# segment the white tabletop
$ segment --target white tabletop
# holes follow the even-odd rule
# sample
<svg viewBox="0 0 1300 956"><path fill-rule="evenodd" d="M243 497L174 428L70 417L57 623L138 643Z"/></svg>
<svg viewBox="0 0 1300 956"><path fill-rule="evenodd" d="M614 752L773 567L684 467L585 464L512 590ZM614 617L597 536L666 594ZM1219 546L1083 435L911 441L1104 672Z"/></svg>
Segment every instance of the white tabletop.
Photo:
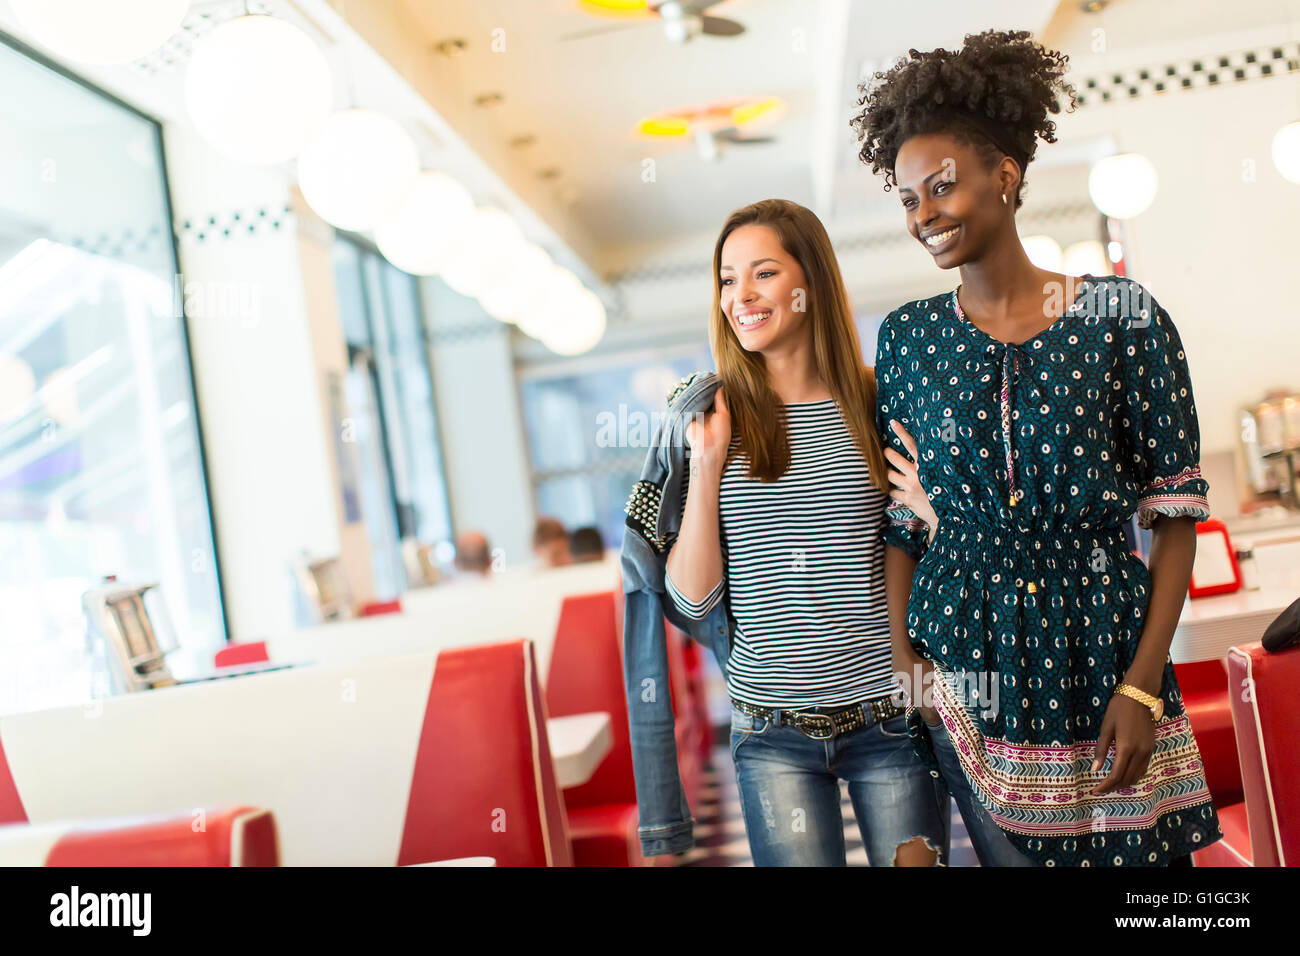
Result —
<svg viewBox="0 0 1300 956"><path fill-rule="evenodd" d="M551 752L555 766L558 785L561 789L577 786L589 781L600 763L612 748L612 735L609 714L603 711L549 718L548 731Z"/></svg>
<svg viewBox="0 0 1300 956"><path fill-rule="evenodd" d="M1266 589L1242 590L1234 593L1186 600L1169 651L1173 661L1179 663L1222 659L1230 647L1248 644L1260 640L1269 624L1300 595L1290 590Z"/></svg>
<svg viewBox="0 0 1300 956"><path fill-rule="evenodd" d="M440 867L447 866L459 867L466 866L479 866L496 867L496 859L488 856L477 856L473 857L459 858L415 864L409 864L413 866L436 866Z"/></svg>

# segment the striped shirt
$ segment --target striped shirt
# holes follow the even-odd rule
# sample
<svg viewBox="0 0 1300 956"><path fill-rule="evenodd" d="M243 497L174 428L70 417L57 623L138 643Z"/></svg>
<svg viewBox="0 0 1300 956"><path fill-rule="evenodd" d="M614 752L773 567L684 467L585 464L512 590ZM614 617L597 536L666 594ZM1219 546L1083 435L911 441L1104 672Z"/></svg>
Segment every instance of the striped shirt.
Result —
<svg viewBox="0 0 1300 956"><path fill-rule="evenodd" d="M895 692L883 574L885 509L890 499L872 484L868 468L833 399L785 405L791 456L790 469L773 484L747 478L748 458L733 435L730 456L720 484L720 538L725 577L699 604L686 600L668 578L666 585L672 600L685 616L698 619L707 615L726 594L736 624L728 664L728 690L732 697L761 706L787 708L846 704Z"/></svg>

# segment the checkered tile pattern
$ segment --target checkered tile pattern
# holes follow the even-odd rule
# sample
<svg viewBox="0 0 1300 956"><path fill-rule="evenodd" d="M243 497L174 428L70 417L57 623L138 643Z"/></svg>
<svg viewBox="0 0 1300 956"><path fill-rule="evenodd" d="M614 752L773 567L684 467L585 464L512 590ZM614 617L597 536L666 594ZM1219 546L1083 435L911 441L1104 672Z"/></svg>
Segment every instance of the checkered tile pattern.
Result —
<svg viewBox="0 0 1300 956"><path fill-rule="evenodd" d="M704 867L754 866L745 830L733 764L729 755L729 725L714 727L715 743L700 800L693 808L695 819L695 847L679 860L678 865ZM841 781L841 806L845 827L846 862L850 866L870 866L845 782ZM950 849L950 866L979 866L962 821L953 803L952 834Z"/></svg>
<svg viewBox="0 0 1300 956"><path fill-rule="evenodd" d="M1077 90L1076 100L1080 107L1124 100L1171 91L1202 88L1300 72L1300 43L1289 42L1254 49L1187 59L1160 65L1140 67L1087 77L1081 81L1072 81Z"/></svg>

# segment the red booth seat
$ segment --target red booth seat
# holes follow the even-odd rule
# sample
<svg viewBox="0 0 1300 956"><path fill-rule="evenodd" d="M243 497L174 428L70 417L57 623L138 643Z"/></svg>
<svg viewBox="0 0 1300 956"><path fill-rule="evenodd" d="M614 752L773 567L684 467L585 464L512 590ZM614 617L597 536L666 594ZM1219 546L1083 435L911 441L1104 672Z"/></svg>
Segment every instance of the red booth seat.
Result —
<svg viewBox="0 0 1300 956"><path fill-rule="evenodd" d="M367 602L359 607L359 615L363 617L394 613L400 613L402 610L402 605L400 599L395 599L390 601L374 602Z"/></svg>
<svg viewBox="0 0 1300 956"><path fill-rule="evenodd" d="M263 641L231 644L217 651L214 656L214 665L218 667L233 666L265 662L269 660L267 642Z"/></svg>
<svg viewBox="0 0 1300 956"><path fill-rule="evenodd" d="M571 865L572 857L545 724L545 715L531 641L520 641L285 670L107 698L93 718L82 706L0 717L0 822L45 822L168 813L203 805L255 805L275 812L284 865L391 865L485 856L502 865Z"/></svg>
<svg viewBox="0 0 1300 956"><path fill-rule="evenodd" d="M1202 758L1208 788L1217 809L1242 801L1242 782L1228 689L1228 679L1224 661L1215 659L1174 665L1186 712Z"/></svg>
<svg viewBox="0 0 1300 956"><path fill-rule="evenodd" d="M1242 775L1244 801L1219 810L1225 838L1193 856L1197 866L1280 866L1300 862L1300 757L1294 742L1300 731L1300 696L1294 692L1300 681L1300 648L1294 647L1276 654L1266 652L1258 642L1230 649L1227 658L1229 696Z"/></svg>
<svg viewBox="0 0 1300 956"><path fill-rule="evenodd" d="M277 866L279 861L278 839L274 817L269 811L248 806L168 816L85 822L61 822L42 824L18 824L0 827L0 866L36 865L93 867L108 866L209 866L226 867Z"/></svg>
<svg viewBox="0 0 1300 956"><path fill-rule="evenodd" d="M672 855L643 858L637 833L638 819L623 670L620 628L622 592L608 591L565 598L562 608L547 681L547 710L552 717L602 710L611 716L612 749L587 783L565 790L564 795L576 866L673 865ZM670 692L674 709L680 773L689 803L695 805L702 781L701 738L707 737L707 726L700 726L679 631L667 624Z"/></svg>

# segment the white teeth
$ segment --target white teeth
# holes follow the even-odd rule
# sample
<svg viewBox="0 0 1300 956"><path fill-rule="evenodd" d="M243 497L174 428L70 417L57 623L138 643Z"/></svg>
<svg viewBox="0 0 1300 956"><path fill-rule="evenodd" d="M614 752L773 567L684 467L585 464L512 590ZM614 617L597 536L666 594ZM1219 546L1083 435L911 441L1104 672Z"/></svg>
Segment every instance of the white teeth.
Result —
<svg viewBox="0 0 1300 956"><path fill-rule="evenodd" d="M738 319L739 324L743 326L750 326L771 316L771 312L761 312L743 316Z"/></svg>
<svg viewBox="0 0 1300 956"><path fill-rule="evenodd" d="M925 238L925 242L931 246L936 246L941 244L951 238L957 232L957 226L945 232Z"/></svg>

